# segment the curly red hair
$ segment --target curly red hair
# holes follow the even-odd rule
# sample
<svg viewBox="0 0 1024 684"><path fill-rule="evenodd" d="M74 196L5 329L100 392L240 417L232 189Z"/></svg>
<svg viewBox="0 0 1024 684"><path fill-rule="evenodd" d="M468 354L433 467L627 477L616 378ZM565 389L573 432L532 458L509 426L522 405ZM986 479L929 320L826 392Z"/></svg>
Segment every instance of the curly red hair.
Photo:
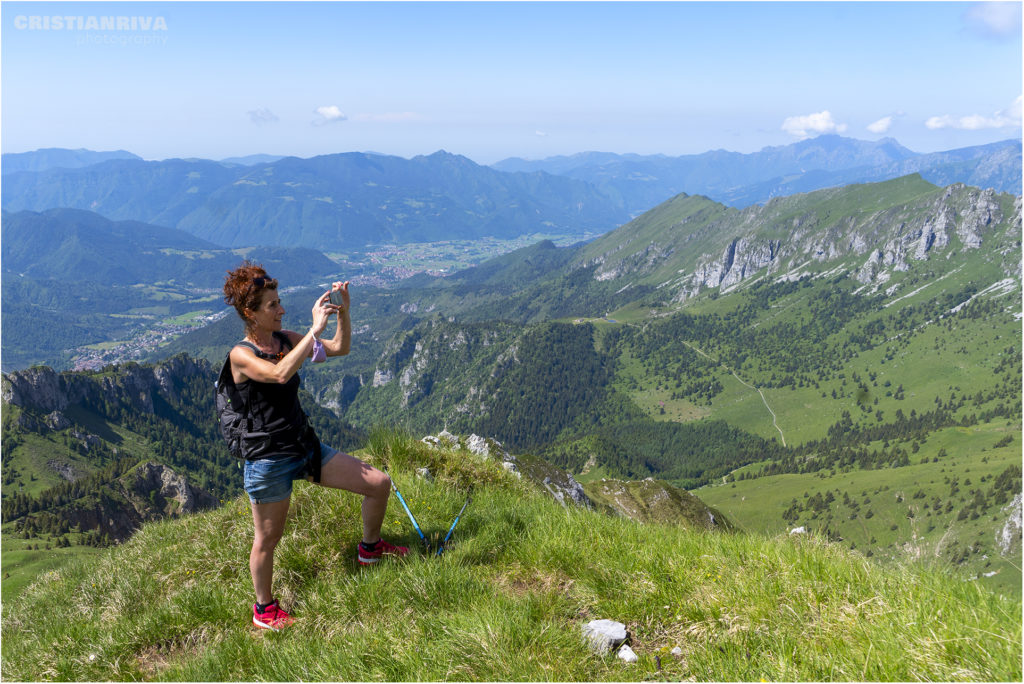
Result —
<svg viewBox="0 0 1024 684"><path fill-rule="evenodd" d="M238 268L227 272L223 289L225 303L234 307L240 317L245 322L247 330L252 324L246 314L246 310L255 311L259 308L264 290L276 290L278 286L278 280L269 277L262 265L246 260ZM257 278L265 281L261 286L257 285Z"/></svg>

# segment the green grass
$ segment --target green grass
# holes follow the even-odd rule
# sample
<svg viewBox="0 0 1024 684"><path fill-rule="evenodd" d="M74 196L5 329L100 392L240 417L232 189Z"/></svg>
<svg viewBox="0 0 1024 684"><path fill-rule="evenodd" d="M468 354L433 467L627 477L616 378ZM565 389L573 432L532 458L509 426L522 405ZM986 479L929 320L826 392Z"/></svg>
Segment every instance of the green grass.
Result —
<svg viewBox="0 0 1024 684"><path fill-rule="evenodd" d="M0 554L0 562L3 568L3 578L0 584L0 600L8 604L21 594L29 585L48 572L57 570L66 563L101 554L103 550L85 546L74 546L67 548L34 550L25 548L30 544L46 543L36 539L30 541L10 538L5 535L3 542L3 550Z"/></svg>
<svg viewBox="0 0 1024 684"><path fill-rule="evenodd" d="M660 678L732 681L787 680L1020 680L1021 603L938 573L898 566L884 567L819 538L792 539L758 534L705 534L663 525L647 525L562 506L506 473L494 461L480 461L466 453L441 452L380 433L370 441L371 461L384 459L427 531L438 531L452 519L470 482L476 483L474 499L456 533L457 541L441 559L419 554L411 528L396 501L390 503L384 535L415 547L410 559L364 569L353 561L359 536L359 499L299 482L275 566L275 593L299 620L294 628L281 634L256 633L248 623L252 590L247 568L252 520L244 497L208 513L147 526L131 540L92 559L72 562L45 574L3 610L2 672L4 679L229 681L246 680L341 680L635 681ZM586 650L579 626L598 617L625 622L640 661L632 666ZM429 465L437 478L430 484L411 474L416 465Z"/></svg>
<svg viewBox="0 0 1024 684"><path fill-rule="evenodd" d="M1016 440L1008 446L993 449L993 445L1008 434L1019 438L1021 426L1004 420L969 428L949 428L932 433L917 454L912 455L910 466L872 470L824 471L818 473L777 475L705 487L692 492L745 530L767 534L780 534L798 526L819 528L826 523L841 535L845 546L855 545L858 551L892 561L934 563L962 580L978 575L978 582L992 589L1019 597L1021 592L1020 552L1004 557L995 546L994 531L1003 524L1008 515L995 505L975 520L958 520L958 514L971 501L970 489L988 489L993 478L1020 461L1020 443ZM857 507L843 505L843 493L837 494L827 513L814 518L806 512L797 521L787 521L782 516L793 500L805 501L804 495L831 491L847 492ZM962 549L976 544L979 551L970 554L964 564L952 564L949 557L954 548ZM950 512L932 510L931 504L936 498L954 505ZM756 473L763 464L752 464L733 474ZM952 478L959 479L959 493L950 496ZM947 455L933 462L942 449ZM983 575L990 572L998 573L990 578ZM913 510L914 518L908 518L908 510Z"/></svg>
<svg viewBox="0 0 1024 684"><path fill-rule="evenodd" d="M739 349L749 355L741 368L718 367L710 371L724 387L708 407L683 399L671 399L674 383L645 370L628 352L620 353L617 380L619 389L627 392L636 404L655 420L691 421L713 416L760 437L782 439L764 402L777 416L777 424L789 446L824 437L830 427L848 410L855 420L873 424L879 411L890 421L896 410L925 412L934 408L935 397L970 396L991 390L1002 379L992 374L1010 346L1019 345L1020 322L1013 317L1014 294L986 294L979 301L1002 303L1006 310L974 320L962 313L907 329L890 324L891 341L859 351L835 373L829 373L814 386L768 387L772 373L787 374L776 366L761 371L756 349ZM887 285L903 284L892 296L880 300L878 308L859 316L825 342L836 358L852 331L913 306L958 292L972 282L979 290L1003 277L999 265L986 260L984 254L972 252L949 265L936 260L914 264L911 271L896 274ZM810 286L772 300L770 307L759 312L753 325L766 330L776 325L799 324L807 318L806 300L816 292L833 287L826 279L817 279ZM698 298L676 308L689 314L727 314L743 303L748 285L727 296ZM631 305L609 315L621 324L642 327L673 311ZM706 341L681 340L720 362L722 354ZM866 395L858 396L852 375L873 376ZM713 339L713 345L735 348L732 339ZM988 408L972 406L963 410L964 416ZM815 368L801 367L800 372L815 378ZM837 263L817 265L818 269L834 269ZM900 384L905 388L902 398L894 395ZM606 323L597 325L599 331L613 326ZM751 386L762 389L765 401ZM852 290L856 283L840 286ZM639 387L626 387L631 380ZM871 407L871 415L860 407Z"/></svg>

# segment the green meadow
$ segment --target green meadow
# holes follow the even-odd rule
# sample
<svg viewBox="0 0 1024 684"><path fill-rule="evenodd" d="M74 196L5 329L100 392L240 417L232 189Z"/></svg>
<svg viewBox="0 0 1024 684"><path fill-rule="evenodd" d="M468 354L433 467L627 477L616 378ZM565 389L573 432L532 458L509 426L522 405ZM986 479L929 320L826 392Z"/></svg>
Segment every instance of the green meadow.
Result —
<svg viewBox="0 0 1024 684"><path fill-rule="evenodd" d="M16 680L299 681L639 681L643 680L788 681L1013 681L1021 679L1021 603L940 571L896 562L885 567L818 535L797 538L758 532L707 533L625 519L563 506L489 462L465 452L440 452L391 432L372 436L365 458L378 465L386 462L429 537L442 533L474 484L473 499L445 555L424 554L397 501L390 503L383 534L412 548L410 558L363 569L354 559L359 533L359 497L299 483L294 494L287 531L275 558L275 593L298 621L282 633L257 632L250 623L252 593L247 562L251 531L249 507L243 496L212 512L149 525L123 545L46 572L3 610L2 677ZM599 617L623 622L639 660L632 665L590 650L582 639L581 626ZM433 483L414 477L419 466L431 467Z"/></svg>

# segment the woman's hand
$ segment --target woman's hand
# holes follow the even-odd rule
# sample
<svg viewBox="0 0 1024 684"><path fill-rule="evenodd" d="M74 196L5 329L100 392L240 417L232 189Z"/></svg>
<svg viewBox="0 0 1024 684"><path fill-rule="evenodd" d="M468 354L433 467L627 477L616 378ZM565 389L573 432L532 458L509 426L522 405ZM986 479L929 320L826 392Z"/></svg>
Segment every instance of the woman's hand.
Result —
<svg viewBox="0 0 1024 684"><path fill-rule="evenodd" d="M339 311L339 307L330 303L330 290L318 298L312 310L312 317L313 321L312 330L316 336L320 335L326 327L329 317Z"/></svg>
<svg viewBox="0 0 1024 684"><path fill-rule="evenodd" d="M341 281L333 283L331 292L337 291L341 292L342 300L342 304L337 307L338 314L344 313L348 313L350 305L350 297L348 288L349 284L349 281L339 282Z"/></svg>

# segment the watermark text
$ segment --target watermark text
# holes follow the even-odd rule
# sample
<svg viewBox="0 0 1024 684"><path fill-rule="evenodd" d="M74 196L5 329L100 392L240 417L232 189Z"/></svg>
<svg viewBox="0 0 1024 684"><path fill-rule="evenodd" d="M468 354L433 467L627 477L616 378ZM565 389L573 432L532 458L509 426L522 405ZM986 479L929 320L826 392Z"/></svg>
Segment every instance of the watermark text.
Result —
<svg viewBox="0 0 1024 684"><path fill-rule="evenodd" d="M168 31L166 19L162 16L127 16L123 15L109 16L43 15L19 15L14 18L14 27L19 30L42 31L148 31Z"/></svg>

